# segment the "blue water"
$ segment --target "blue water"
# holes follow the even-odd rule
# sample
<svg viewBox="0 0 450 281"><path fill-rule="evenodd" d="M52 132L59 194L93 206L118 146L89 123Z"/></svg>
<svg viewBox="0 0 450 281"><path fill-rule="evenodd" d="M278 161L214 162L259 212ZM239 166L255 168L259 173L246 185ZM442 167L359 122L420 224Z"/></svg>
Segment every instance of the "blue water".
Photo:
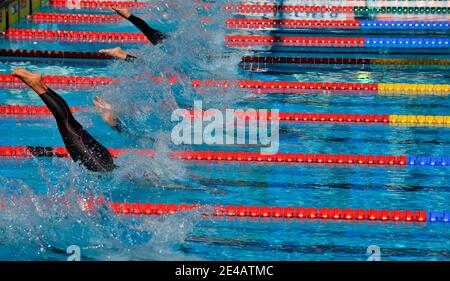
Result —
<svg viewBox="0 0 450 281"><path fill-rule="evenodd" d="M228 17L216 9L208 12L214 21L204 29L198 21L206 12L194 13L195 5L181 1L170 1L170 8L164 8L163 1L153 1L161 9L149 8L138 11L150 25L172 33L164 48L124 44L121 48L141 56L142 62L138 65L121 62L98 63L79 60L21 60L3 57L0 61L0 73L6 74L18 66L47 75L112 76L127 79L145 71L154 76L177 72L185 83L180 86L171 87L145 80L124 82L119 85L84 91L64 90L58 91L71 106L90 107L93 96L100 95L115 106L129 130L129 134L120 134L108 127L94 111L77 113L76 117L92 135L108 147L154 148L157 154L154 159L132 154L121 156L117 161L119 168L110 175L100 177L84 170L66 159L14 159L0 158L0 203L7 206L0 213L0 260L65 260L67 246L79 245L84 260L177 259L239 260L367 260L367 246L378 245L381 249L381 260L450 260L450 227L444 223L407 224L403 223L336 222L265 219L204 219L197 211L160 217L116 216L101 208L91 212L81 212L76 197L101 196L118 201L166 203L330 207L342 208L450 210L450 170L446 167L348 167L234 163L200 163L170 160L163 156L168 150L190 148L171 145L168 136L173 125L169 121L172 98L189 108L194 99L202 98L206 105L219 108L232 107L274 108L284 111L349 113L449 115L450 101L447 96L380 96L254 95L235 89L221 96L212 91L203 96L196 95L187 81L191 79L253 79L269 81L336 81L345 82L450 84L450 66L429 67L405 66L399 70L385 66L357 69L298 67L278 65L273 69L263 67L247 71L238 66L240 56L253 54L252 50L236 50L223 48L224 20ZM401 127L384 125L318 124L282 124L280 128L280 152L380 154L450 156L450 129L438 127ZM0 145L63 146L62 140L51 117L2 116L0 123ZM1 39L0 48L81 51L93 51L118 45L85 43L39 42L20 42ZM109 25L76 25L34 24L23 20L15 27L43 29L138 32L127 22ZM289 53L281 49L259 53L279 56L416 58L421 55L390 54L381 50L375 54ZM29 90L0 89L0 104L43 105L38 96ZM443 50L440 54L420 56L425 59L437 58L450 59L449 50ZM43 11L65 12L110 13L92 10L80 11L58 10L43 6ZM231 149L218 146L210 147L198 145L193 149ZM56 203L54 197L67 197L68 204ZM230 58L221 59L216 57L212 63L204 57L224 55ZM229 30L228 33L251 34L246 31ZM169 17L158 21L166 11ZM267 31L251 31L256 35Z"/></svg>

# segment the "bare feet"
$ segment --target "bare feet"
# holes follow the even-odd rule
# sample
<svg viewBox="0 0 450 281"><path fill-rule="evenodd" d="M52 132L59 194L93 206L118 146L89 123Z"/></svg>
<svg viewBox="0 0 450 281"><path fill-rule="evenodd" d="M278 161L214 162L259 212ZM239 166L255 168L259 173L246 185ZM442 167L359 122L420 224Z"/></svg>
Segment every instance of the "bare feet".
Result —
<svg viewBox="0 0 450 281"><path fill-rule="evenodd" d="M132 15L131 14L128 9L124 8L122 8L112 7L111 9L119 15L125 18L128 18Z"/></svg>
<svg viewBox="0 0 450 281"><path fill-rule="evenodd" d="M112 105L104 101L104 100L97 96L94 97L93 103L97 111L102 112L102 119L112 127L115 127L117 124L117 120L115 115L112 111Z"/></svg>
<svg viewBox="0 0 450 281"><path fill-rule="evenodd" d="M115 47L117 48L106 49L102 49L98 51L101 53L106 54L112 57L118 58L124 60L126 59L127 55L127 53L123 51L120 47Z"/></svg>
<svg viewBox="0 0 450 281"><path fill-rule="evenodd" d="M42 82L42 76L39 74L33 73L26 70L22 68L15 68L11 74L19 78L27 85L31 88L39 95L43 94L47 91L48 87Z"/></svg>

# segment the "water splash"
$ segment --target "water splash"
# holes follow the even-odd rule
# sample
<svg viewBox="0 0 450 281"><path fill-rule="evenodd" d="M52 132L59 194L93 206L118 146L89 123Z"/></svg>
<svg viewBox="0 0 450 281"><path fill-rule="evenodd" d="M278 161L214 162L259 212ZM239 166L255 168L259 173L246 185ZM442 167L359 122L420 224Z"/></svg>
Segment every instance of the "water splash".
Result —
<svg viewBox="0 0 450 281"><path fill-rule="evenodd" d="M50 259L63 260L67 257L66 250L70 245L75 245L81 248L81 259L116 260L129 260L144 259L148 260L169 259L189 259L196 258L182 253L180 249L193 226L197 216L198 212L188 212L175 215L158 217L140 216L116 216L104 205L97 205L92 209L86 210L82 198L93 198L99 195L99 191L106 182L100 186L99 181L89 181L82 176L83 190L74 189L71 184L78 185L80 180L71 177L71 183L60 182L57 188L51 186L48 194L37 194L24 183L18 180L9 180L2 177L0 181L3 187L0 197L0 242L1 246L0 259L5 258L1 255L8 249L14 249L14 256L7 252L7 258L18 260Z"/></svg>
<svg viewBox="0 0 450 281"><path fill-rule="evenodd" d="M153 148L155 152L154 158L130 153L119 157L116 162L119 167L113 173L101 176L87 171L67 159L53 159L49 168L36 159L38 175L48 192L39 193L20 180L1 178L0 205L3 209L0 213L0 255L19 260L50 259L65 259L67 246L78 245L81 249L82 259L118 260L141 259L195 259L180 250L189 233L194 227L200 212L187 212L169 216L153 217L115 216L106 207L98 206L87 213L80 205L80 198L111 198L119 193L121 202L129 198L128 193L137 187L154 188L205 188L190 177L183 162L168 158L167 154L171 147L169 137L173 125L170 121L171 112L179 107L191 108L194 100L202 100L204 107L223 109L235 105L246 94L243 90L231 87L226 91L219 92L217 88L193 89L191 79L235 80L238 74L238 56L228 53L223 46L225 14L219 8L227 2L219 0L207 14L212 20L206 23L200 21L206 14L194 1L174 0L158 0L147 10L143 11L145 20L152 19L152 25L168 33L169 37L161 46L146 45L138 49L125 50L139 57L136 63L117 61L108 67L108 71L122 82L104 88L100 94L113 105L126 130L125 138L137 139L140 148ZM89 116L83 116L83 123L89 124ZM3 253L12 248L13 252Z"/></svg>

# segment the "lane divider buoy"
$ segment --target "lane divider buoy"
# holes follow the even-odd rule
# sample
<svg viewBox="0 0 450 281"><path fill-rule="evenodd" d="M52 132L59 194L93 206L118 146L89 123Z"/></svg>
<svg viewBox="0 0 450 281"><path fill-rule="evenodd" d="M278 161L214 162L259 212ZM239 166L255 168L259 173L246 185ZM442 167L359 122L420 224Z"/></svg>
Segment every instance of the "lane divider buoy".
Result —
<svg viewBox="0 0 450 281"><path fill-rule="evenodd" d="M310 36L306 37L294 36L273 36L251 35L225 35L225 45L234 48L245 48L253 46L271 46L275 45L301 47L331 47L354 48L436 48L448 49L449 45L449 38L413 38L353 37L324 37ZM116 43L145 44L150 43L143 33L121 32L81 31L67 30L17 29L11 27L6 33L7 37L12 40L23 41L54 41L73 42L96 43Z"/></svg>
<svg viewBox="0 0 450 281"><path fill-rule="evenodd" d="M96 204L100 206L106 204L113 213L120 215L169 215L188 211L199 210L204 217L211 217L262 218L275 220L279 219L292 220L298 219L305 220L316 220L325 221L330 220L343 221L367 221L390 222L420 223L431 222L450 222L450 211L401 210L348 208L307 207L279 206L212 205L189 204L157 203L114 202L105 203L104 199L96 200L92 199L85 201L84 206L85 210L91 210L95 208Z"/></svg>
<svg viewBox="0 0 450 281"><path fill-rule="evenodd" d="M258 94L357 94L380 95L436 95L441 96L450 94L450 84L418 84L396 83L366 83L344 82L311 82L289 81L267 81L245 80L191 80L191 85L199 91L205 88L215 87L224 89L236 87L249 90L253 93ZM83 85L87 87L99 85L106 85L119 82L117 78L99 76L95 77L85 76L43 76L44 82L54 85L67 85L72 87L75 85ZM9 74L0 74L0 88L6 89L11 88L13 89L26 87L19 79ZM166 82L170 84L176 84L178 80L176 76L172 75L165 79L158 77L142 77L139 79L150 79L156 82Z"/></svg>
<svg viewBox="0 0 450 281"><path fill-rule="evenodd" d="M152 4L148 2L136 1L107 1L85 0L79 0L75 1L71 0L49 0L49 5L53 6L56 8L84 8L84 9L103 8L117 7L124 8L135 8L146 7Z"/></svg>
<svg viewBox="0 0 450 281"><path fill-rule="evenodd" d="M449 45L449 38L415 38L402 37L398 38L376 37L328 37L306 36L276 36L254 35L225 35L225 46L233 48L245 48L257 46L271 46L300 47L323 47L346 48L411 48L415 49L420 48L439 48L448 49Z"/></svg>
<svg viewBox="0 0 450 281"><path fill-rule="evenodd" d="M240 59L242 63L269 64L309 64L318 65L322 64L331 65L380 65L415 65L444 66L450 65L450 59L409 59L387 58L341 58L337 57L333 58L329 57L290 57L268 56L244 56Z"/></svg>
<svg viewBox="0 0 450 281"><path fill-rule="evenodd" d="M344 154L281 153L271 155L263 154L259 152L223 151L195 150L175 150L169 152L168 157L174 159L194 161L226 162L257 163L289 164L293 165L298 164L333 165L356 166L396 166L400 167L409 166L449 166L450 162L450 156L414 156L372 155ZM69 157L68 151L63 147L18 146L0 146L0 156L7 157ZM151 156L153 156L154 151L150 149L109 148L110 153L116 157L124 153L136 153Z"/></svg>
<svg viewBox="0 0 450 281"><path fill-rule="evenodd" d="M68 59L97 59L106 60L113 58L103 53L95 52L83 52L65 51L43 50L38 50L16 49L0 49L0 57L28 58L59 58L63 59L67 58Z"/></svg>
<svg viewBox="0 0 450 281"><path fill-rule="evenodd" d="M31 41L44 42L49 41L70 42L93 43L117 43L140 44L145 44L150 43L143 33L134 32L112 32L90 31L60 30L29 29L21 29L11 28L7 30L6 35L9 39L19 41Z"/></svg>
<svg viewBox="0 0 450 281"><path fill-rule="evenodd" d="M60 13L40 12L36 12L31 15L27 17L27 19L36 23L43 23L66 24L97 24L95 25L103 24L107 24L116 23L120 22L124 20L121 16L115 15L94 14L80 13ZM202 22L209 22L213 19L205 17L198 19Z"/></svg>
<svg viewBox="0 0 450 281"><path fill-rule="evenodd" d="M71 24L84 23L82 24L90 23L94 24L111 23L116 23L120 22L124 20L121 16L115 15L91 14L60 13L36 12L26 18L37 23L48 23Z"/></svg>
<svg viewBox="0 0 450 281"><path fill-rule="evenodd" d="M417 222L426 222L429 216L426 211L420 210L381 210L371 209L367 210L363 209L341 208L292 207L266 206L216 205L178 204L164 204L114 202L109 204L110 209L116 214L127 215L163 215L198 209L206 210L202 214L206 216L244 217L263 218L305 219L316 220L338 220L361 221L386 221Z"/></svg>
<svg viewBox="0 0 450 281"><path fill-rule="evenodd" d="M295 5L285 5L263 4L253 4L231 5L224 6L226 10L232 10L238 13L247 14L287 13L337 13L352 14L356 16L363 15L386 14L391 14L404 15L408 14L415 15L427 15L434 14L445 15L450 14L450 8L446 6L437 6L431 7L429 1L427 4L420 7L404 6L405 7L397 6L391 6L385 5L376 7L358 6L325 6L311 5L307 6Z"/></svg>
<svg viewBox="0 0 450 281"><path fill-rule="evenodd" d="M266 19L244 18L231 18L226 21L227 28L234 29L277 29L281 28L286 29L328 29L351 30L449 30L449 21L402 21L356 20L303 20L287 19L283 20L277 19Z"/></svg>
<svg viewBox="0 0 450 281"><path fill-rule="evenodd" d="M420 115L394 115L380 114L328 113L287 112L279 112L277 118L279 121L292 122L299 122L304 123L308 122L315 123L340 123L345 124L349 123L364 124L381 124L419 126L441 126L445 127L450 126L450 116ZM0 105L0 115L50 115L50 111L44 106ZM273 117L271 111L263 115L257 112L235 112L236 119L255 120L271 120ZM72 112L83 111L89 111L89 108L75 107L70 107ZM188 117L192 118L201 113L191 110ZM208 111L201 111L202 116L206 116Z"/></svg>

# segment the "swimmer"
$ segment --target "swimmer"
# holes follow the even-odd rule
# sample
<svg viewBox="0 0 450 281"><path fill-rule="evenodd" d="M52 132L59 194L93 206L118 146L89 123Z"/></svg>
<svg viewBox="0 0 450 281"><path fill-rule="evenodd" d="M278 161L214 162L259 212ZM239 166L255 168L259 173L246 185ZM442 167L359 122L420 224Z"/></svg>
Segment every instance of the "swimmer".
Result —
<svg viewBox="0 0 450 281"><path fill-rule="evenodd" d="M95 106L96 111L101 112L102 112L102 119L109 125L114 129L119 132L123 132L123 128L122 124L117 118L113 110L113 109L112 105L108 103L98 96L95 96L93 102L94 108Z"/></svg>
<svg viewBox="0 0 450 281"><path fill-rule="evenodd" d="M160 44L163 40L167 38L167 36L161 32L157 30L152 28L142 19L131 14L128 9L124 8L120 9L121 8L112 7L114 8L110 8L119 15L128 20L140 30L141 30L148 40L154 45ZM113 57L128 61L133 61L136 57L126 53L119 47L109 49L103 49L98 52L103 53Z"/></svg>
<svg viewBox="0 0 450 281"><path fill-rule="evenodd" d="M107 149L90 135L74 118L65 100L43 83L41 75L30 72L22 68L17 68L13 70L12 75L18 77L27 85L36 92L46 105L56 120L59 131L67 150L72 158L75 162L79 161L83 166L89 170L97 172L106 172L111 171L116 167L113 161L113 157Z"/></svg>

